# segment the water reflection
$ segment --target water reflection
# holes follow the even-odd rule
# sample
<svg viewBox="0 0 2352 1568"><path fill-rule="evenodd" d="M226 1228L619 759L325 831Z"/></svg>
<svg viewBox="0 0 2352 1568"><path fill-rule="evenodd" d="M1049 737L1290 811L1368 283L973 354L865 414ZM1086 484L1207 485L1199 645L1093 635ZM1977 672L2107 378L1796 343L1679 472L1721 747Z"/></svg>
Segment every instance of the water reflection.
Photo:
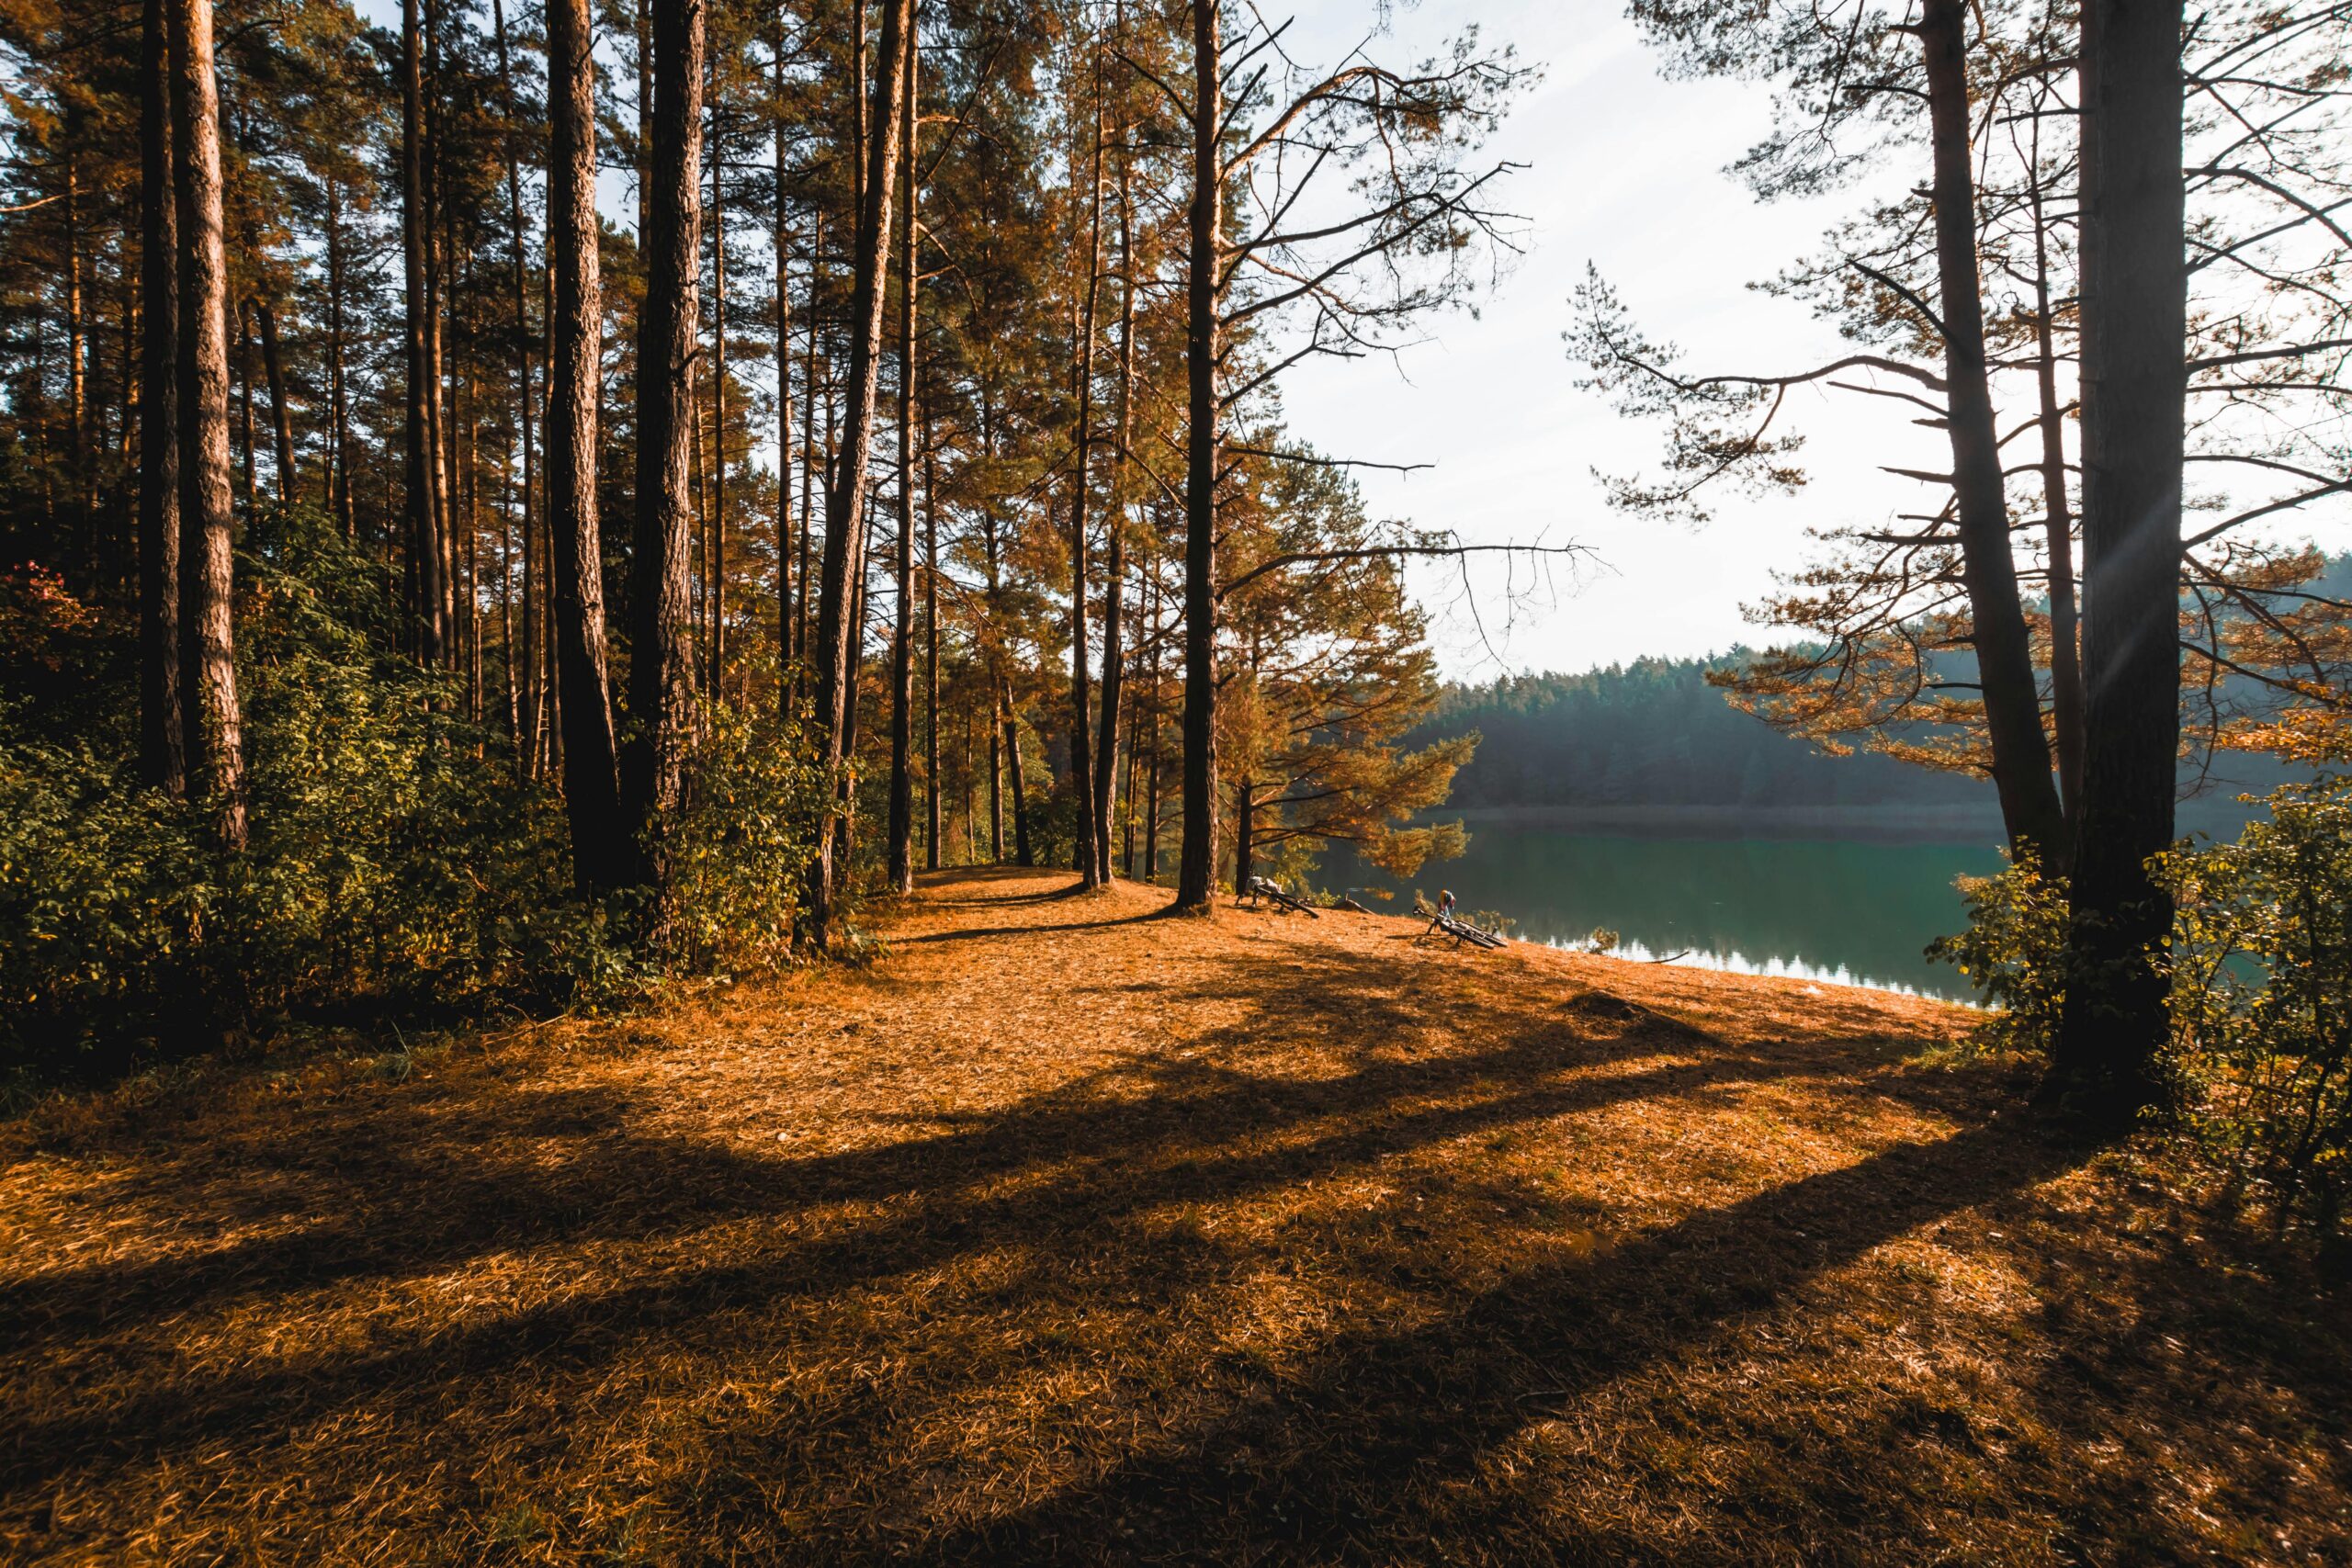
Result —
<svg viewBox="0 0 2352 1568"><path fill-rule="evenodd" d="M1473 823L1468 853L1401 882L1366 866L1333 865L1331 877L1392 890L1403 904L1414 890L1453 889L1464 910L1495 910L1517 921L1512 934L1531 941L1581 945L1598 926L1620 932L1623 956L1676 961L1741 971L1879 986L1958 998L1969 993L1956 971L1924 958L1927 942L1961 929L1965 911L1953 879L1996 871L2002 863L1996 848L1976 844L1621 836Z"/></svg>

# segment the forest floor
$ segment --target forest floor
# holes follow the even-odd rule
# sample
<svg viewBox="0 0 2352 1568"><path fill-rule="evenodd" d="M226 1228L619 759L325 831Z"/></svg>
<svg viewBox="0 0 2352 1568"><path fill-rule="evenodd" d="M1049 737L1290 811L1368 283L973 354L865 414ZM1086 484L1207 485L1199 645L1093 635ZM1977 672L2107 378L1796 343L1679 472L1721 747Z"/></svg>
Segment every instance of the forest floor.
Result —
<svg viewBox="0 0 2352 1568"><path fill-rule="evenodd" d="M2025 1111L2017 1069L1956 1055L1963 1011L1886 994L1566 954L1416 944L1417 921L1340 914L1164 920L1158 889L1074 895L1065 873L950 873L883 918L877 963L715 991L643 1018L560 1022L380 1057L253 1066L49 1107L0 1128L0 1561L50 1562L2321 1563L2352 1562L2352 1325L2290 1267L2180 1195L2163 1146L2089 1154L2050 1138Z"/></svg>

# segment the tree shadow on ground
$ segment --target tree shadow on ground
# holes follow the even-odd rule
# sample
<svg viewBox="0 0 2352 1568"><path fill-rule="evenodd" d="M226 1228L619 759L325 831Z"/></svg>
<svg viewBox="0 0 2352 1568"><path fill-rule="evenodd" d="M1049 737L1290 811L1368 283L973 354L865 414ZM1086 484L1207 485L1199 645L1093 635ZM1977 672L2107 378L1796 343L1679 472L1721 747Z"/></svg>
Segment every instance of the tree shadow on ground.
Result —
<svg viewBox="0 0 2352 1568"><path fill-rule="evenodd" d="M1145 982L1170 1018L1215 1006L1225 1022L981 1110L908 1107L927 1130L819 1152L671 1131L641 1082L415 1084L348 1094L290 1117L191 1121L117 1150L86 1202L170 1222L175 1245L117 1262L54 1262L0 1284L0 1528L49 1508L36 1551L96 1557L153 1528L191 1487L316 1546L365 1515L411 1558L492 1556L469 1521L519 1496L569 1523L558 1561L636 1549L660 1560L1005 1562L1613 1560L1665 1551L1597 1514L1588 1525L1509 1472L1530 1428L1624 1382L1668 1376L1726 1334L1785 1310L1879 1247L1962 1210L2011 1201L2076 1158L2030 1131L1993 1126L1981 1077L1894 1070L1866 1010L1811 1040L1734 1038L1604 990L1437 994L1387 954L1296 945L1185 959ZM1946 1135L1855 1135L1856 1156L1823 1169L1705 1145L1762 1101L1781 1116L1831 1127L1877 1108L1929 1114ZM1536 1139L1573 1164L1589 1127L1634 1137L1663 1175L1645 1206L1533 1179L1491 1152ZM1883 1514L1883 1539L1917 1544L1919 1522L1861 1476L1843 1499L1817 1477L1798 1489L1808 1505ZM1296 1323L1245 1332L1251 1316L1310 1296ZM1058 977L1072 998L1122 988L1091 973ZM1868 1458L1843 1438L1830 1449L1850 1469Z"/></svg>

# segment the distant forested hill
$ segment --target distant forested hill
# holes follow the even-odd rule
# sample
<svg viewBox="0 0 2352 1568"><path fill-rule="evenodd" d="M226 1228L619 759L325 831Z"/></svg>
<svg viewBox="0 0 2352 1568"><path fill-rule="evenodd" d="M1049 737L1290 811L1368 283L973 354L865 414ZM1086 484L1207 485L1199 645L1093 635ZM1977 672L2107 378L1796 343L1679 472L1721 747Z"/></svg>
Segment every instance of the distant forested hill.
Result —
<svg viewBox="0 0 2352 1568"><path fill-rule="evenodd" d="M1451 803L1457 806L1702 806L1988 805L1994 800L1989 781L1926 770L1878 756L1832 757L1731 706L1703 678L1712 661L1644 659L1584 673L1506 676L1489 684L1449 686L1414 743L1476 730L1484 738L1471 764L1456 779Z"/></svg>
<svg viewBox="0 0 2352 1568"><path fill-rule="evenodd" d="M1449 805L1462 807L1647 806L1799 807L1882 806L1995 808L1990 781L1923 768L1878 755L1831 756L1732 706L1705 679L1705 671L1745 657L1736 650L1718 660L1645 659L1572 675L1553 673L1505 676L1490 683L1448 685L1433 716L1412 735L1411 745L1476 730L1483 738L1469 766L1457 775ZM2218 809L2242 791L2267 792L2292 775L2270 758L2218 753L2208 774L2196 758L2183 764L2183 789ZM2352 594L2352 558L2337 560L2313 592Z"/></svg>

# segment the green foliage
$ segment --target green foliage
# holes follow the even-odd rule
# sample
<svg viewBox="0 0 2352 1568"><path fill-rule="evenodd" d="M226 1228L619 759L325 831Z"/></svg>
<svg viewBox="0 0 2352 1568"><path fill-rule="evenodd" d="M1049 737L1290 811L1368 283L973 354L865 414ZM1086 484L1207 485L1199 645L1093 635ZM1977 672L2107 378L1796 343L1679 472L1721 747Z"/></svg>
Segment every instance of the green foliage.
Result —
<svg viewBox="0 0 2352 1568"><path fill-rule="evenodd" d="M54 1059L138 1028L153 998L184 991L206 933L204 913L215 896L196 824L187 812L153 794L126 789L116 773L85 748L53 746L14 737L0 742L0 1066L20 1066L35 1056ZM22 726L21 710L10 710L0 721L14 731Z"/></svg>
<svg viewBox="0 0 2352 1568"><path fill-rule="evenodd" d="M457 682L391 653L374 567L316 513L300 509L256 518L239 568L252 839L243 854L218 852L198 813L131 779L122 747L58 739L41 716L56 704L18 685L0 705L0 1069L92 1076L311 1020L458 1020L496 1010L601 1006L639 991L660 973L636 939L643 914L627 896L591 905L575 897L562 803L547 788L516 779L506 738L465 722ZM713 706L689 807L673 829L676 874L661 968L741 971L786 959L822 791L797 727ZM44 643L89 637L81 616L58 611L43 590L40 613L0 617L31 672L55 671ZM83 689L90 734L127 736L130 695L119 682Z"/></svg>
<svg viewBox="0 0 2352 1568"><path fill-rule="evenodd" d="M2338 1248L2352 1183L2352 785L2339 783L2281 791L2268 798L2269 818L2250 824L2237 842L2165 855L2161 874L2177 900L2173 998L2177 1054L2189 1081L2202 1090L2190 1103L2188 1120L2212 1153L2275 1197L2279 1223L2305 1217L2328 1244Z"/></svg>
<svg viewBox="0 0 2352 1568"><path fill-rule="evenodd" d="M1969 926L1962 934L1939 939L1927 949L1929 958L1953 963L1992 1008L1976 1030L1979 1043L1999 1051L2043 1052L2054 1036L2063 1007L2069 909L2064 882L2046 876L2030 854L1993 876L1957 879L1969 910Z"/></svg>
<svg viewBox="0 0 2352 1568"><path fill-rule="evenodd" d="M2347 1200L2352 1200L2352 783L2338 780L2283 788L2264 798L2269 815L2248 824L2236 842L2178 846L2159 858L2157 875L2177 902L2170 956L2173 1034L2167 1068L2182 1089L2181 1117L2218 1163L2271 1203L2279 1224L2306 1221L2330 1249L2342 1249ZM1932 943L1929 954L1956 964L1993 1007L1977 1032L1979 1042L1997 1048L2042 1053L2054 1036L2066 986L2066 888L2027 861L1992 877L1962 879L1972 919L1967 932Z"/></svg>
<svg viewBox="0 0 2352 1568"><path fill-rule="evenodd" d="M1412 745L1473 733L1483 737L1476 758L1455 778L1452 798L1457 806L1645 806L1824 807L1836 805L1992 807L1991 792L1980 782L1870 755L1840 757L1770 727L1732 705L1709 679L1749 657L1736 649L1723 661L1644 660L1584 673L1505 676L1487 685L1446 687L1434 713L1408 737Z"/></svg>
<svg viewBox="0 0 2352 1568"><path fill-rule="evenodd" d="M707 709L694 787L673 837L673 880L666 926L672 963L698 971L775 968L790 962L806 881L829 791L800 723L751 715L730 705Z"/></svg>

